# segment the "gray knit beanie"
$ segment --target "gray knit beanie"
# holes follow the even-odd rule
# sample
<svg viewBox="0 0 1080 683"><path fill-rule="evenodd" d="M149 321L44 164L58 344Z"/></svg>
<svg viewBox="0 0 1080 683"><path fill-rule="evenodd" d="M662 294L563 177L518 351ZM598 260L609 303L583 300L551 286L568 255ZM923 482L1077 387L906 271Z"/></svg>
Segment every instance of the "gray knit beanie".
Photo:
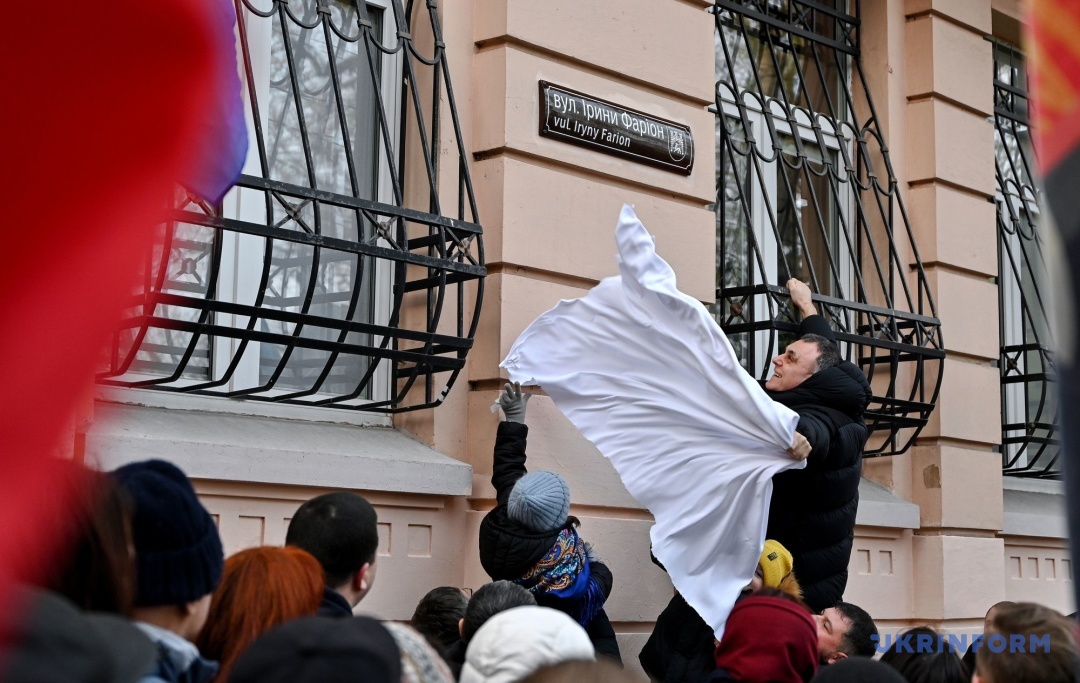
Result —
<svg viewBox="0 0 1080 683"><path fill-rule="evenodd" d="M560 528L565 524L568 517L570 503L568 486L559 474L548 471L539 471L526 474L515 485L511 491L508 502L508 514L510 518L535 531L547 531Z"/></svg>

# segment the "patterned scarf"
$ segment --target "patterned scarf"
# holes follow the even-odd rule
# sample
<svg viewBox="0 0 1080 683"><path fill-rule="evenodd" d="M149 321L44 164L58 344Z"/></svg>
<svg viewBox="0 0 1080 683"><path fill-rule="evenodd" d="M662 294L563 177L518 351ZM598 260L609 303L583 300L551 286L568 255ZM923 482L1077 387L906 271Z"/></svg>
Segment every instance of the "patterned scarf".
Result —
<svg viewBox="0 0 1080 683"><path fill-rule="evenodd" d="M591 576L589 548L572 526L560 531L554 545L536 565L523 577L515 582L534 593L546 593L573 603L569 612L584 628L603 606L604 596L598 581Z"/></svg>

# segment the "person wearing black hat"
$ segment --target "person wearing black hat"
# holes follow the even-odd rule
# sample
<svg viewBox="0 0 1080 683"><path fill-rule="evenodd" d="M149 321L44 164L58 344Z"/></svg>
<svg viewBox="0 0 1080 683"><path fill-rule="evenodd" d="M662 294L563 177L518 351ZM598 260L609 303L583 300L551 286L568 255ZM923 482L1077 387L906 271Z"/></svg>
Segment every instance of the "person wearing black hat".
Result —
<svg viewBox="0 0 1080 683"><path fill-rule="evenodd" d="M399 683L402 679L402 662L399 647L387 628L375 619L360 617L343 620L326 616L316 616L294 620L271 630L256 640L238 659L229 678L229 683L350 683L358 681L366 683Z"/></svg>
<svg viewBox="0 0 1080 683"><path fill-rule="evenodd" d="M218 531L211 516L201 504L187 476L176 466L160 459L126 465L114 471L113 476L130 495L134 505L132 526L136 568L136 595L132 615L136 624L157 646L158 657L155 669L143 683L204 683L217 675L218 665L202 658L193 642L206 622L212 593L219 584L223 572L224 556Z"/></svg>

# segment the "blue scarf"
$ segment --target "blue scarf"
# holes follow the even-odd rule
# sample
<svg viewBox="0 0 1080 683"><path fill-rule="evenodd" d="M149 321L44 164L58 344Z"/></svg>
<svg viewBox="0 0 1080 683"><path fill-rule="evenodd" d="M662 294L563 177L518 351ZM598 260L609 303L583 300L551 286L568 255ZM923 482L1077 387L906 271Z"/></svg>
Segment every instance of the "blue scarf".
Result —
<svg viewBox="0 0 1080 683"><path fill-rule="evenodd" d="M591 576L589 548L572 526L560 531L554 545L536 565L523 577L515 582L534 593L545 593L572 602L572 609L568 612L582 627L587 626L603 606L604 600L603 592L597 580Z"/></svg>

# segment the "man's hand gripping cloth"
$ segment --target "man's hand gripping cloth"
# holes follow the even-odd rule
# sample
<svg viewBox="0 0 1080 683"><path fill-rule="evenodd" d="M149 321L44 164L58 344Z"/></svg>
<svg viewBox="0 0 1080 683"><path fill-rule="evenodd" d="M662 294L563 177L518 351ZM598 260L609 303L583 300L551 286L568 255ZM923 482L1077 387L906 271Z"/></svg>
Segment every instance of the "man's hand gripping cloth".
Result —
<svg viewBox="0 0 1080 683"><path fill-rule="evenodd" d="M653 551L684 598L721 637L728 616L741 590L751 581L764 544L773 474L806 465L787 456L799 417L791 410L772 401L740 365L728 340L701 302L677 290L674 270L655 253L654 242L629 205L625 205L616 230L620 276L606 278L581 299L562 301L534 321L520 336L501 365L513 381L541 386L563 413L611 461L629 492L655 516L651 534Z"/></svg>

